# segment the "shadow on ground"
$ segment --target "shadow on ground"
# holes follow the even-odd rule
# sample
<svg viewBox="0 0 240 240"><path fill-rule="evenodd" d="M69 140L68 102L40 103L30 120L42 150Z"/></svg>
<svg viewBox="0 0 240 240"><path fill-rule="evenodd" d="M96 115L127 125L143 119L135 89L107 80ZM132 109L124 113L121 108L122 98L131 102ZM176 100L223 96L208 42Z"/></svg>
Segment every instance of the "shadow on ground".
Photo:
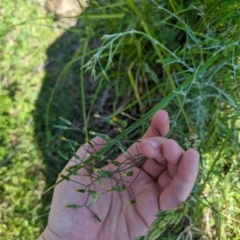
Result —
<svg viewBox="0 0 240 240"><path fill-rule="evenodd" d="M72 131L70 132L57 129L53 127L53 125L60 124L59 117L64 117L72 122L80 128L83 128L83 123L81 103L80 74L80 62L78 61L72 64L65 75L59 80L61 73L80 46L81 42L81 38L77 30L81 27L79 24L69 29L52 44L47 50L48 59L45 63L45 69L46 73L42 83L42 87L35 104L34 120L35 128L35 136L37 144L42 155L43 163L43 168L45 179L47 189L55 183L58 174L66 164L66 161L59 156L57 150L68 151L68 147L59 139L63 136L83 142L84 137L80 132ZM39 216L45 215L39 219L41 219L41 228L44 228L47 222L47 214L43 214L48 212L47 206L50 206L53 191L50 191L43 195L42 196L42 204L43 208L39 210ZM88 82L91 86L88 91L97 86L96 83L92 81L88 78Z"/></svg>
<svg viewBox="0 0 240 240"><path fill-rule="evenodd" d="M86 37L90 30L92 38L89 42L88 51L100 47L100 39L105 32L112 32L111 26L116 27L114 24L109 24L107 19L99 21L91 21L92 26L88 25L84 21L80 21L73 27L65 31L47 50L47 60L45 64L45 69L46 73L42 83L42 86L35 104L34 120L35 128L35 138L43 159L43 173L45 177L46 189L50 187L55 183L58 174L66 164L66 161L59 156L58 151L69 153L69 146L61 141L61 136L75 140L81 143L85 143L85 137L79 131L65 131L52 127L61 123L58 117L62 117L69 120L78 128L83 129L83 121L80 76L81 60L72 61L74 55L78 57L74 59L81 59L82 52L78 50L84 45ZM124 52L123 62L121 68L116 63L109 73L111 81L103 81L93 106L88 123L88 129L103 133L107 133L111 137L116 136L119 132L111 126L92 117L95 112L101 115L108 115L136 100L134 93L127 77L127 69L133 60L129 51L135 47L132 43L126 45L129 52L125 50L125 44L119 51L121 53L114 57L114 62L118 63L121 59L122 51ZM131 118L127 118L128 126L130 125L145 112L152 108L156 102L160 101L162 95L156 88L154 99L144 101L144 106L141 110L138 103L128 109L126 113L131 115ZM85 94L84 98L86 102L85 106L88 113L96 91L98 87L99 81L93 81L87 73L84 77L85 89ZM42 207L39 211L41 230L46 226L48 213L53 191L52 190L42 195ZM156 84L147 77L145 82L142 78L138 83L141 90L141 95L145 93L146 83L150 90ZM128 23L127 17L116 23L123 27L118 31L124 31ZM131 134L131 138L137 139L147 125ZM150 42L142 49L148 53L148 48L153 45ZM161 66L157 66L156 72L160 72L158 78L162 77ZM140 69L136 63L136 72ZM107 24L111 25L107 30ZM109 60L105 57L105 61Z"/></svg>
<svg viewBox="0 0 240 240"><path fill-rule="evenodd" d="M35 111L33 112L34 120L36 142L42 155L43 162L43 166L42 170L45 177L46 186L45 190L52 186L55 182L58 174L66 164L66 161L58 155L58 150L68 153L70 149L68 145L61 141L61 136L75 140L82 144L86 138L78 131L64 131L53 127L53 125L64 124L59 120L59 116L69 120L76 126L82 130L83 124L80 81L80 69L81 65L80 60L71 64L64 75L59 79L64 69L81 46L81 35L85 32L79 29L85 27L80 23L64 32L47 50L47 55L48 59L45 63L45 69L46 73L42 83L42 86L35 104ZM113 95L112 91L114 83L103 84L102 91L101 89L93 107L91 116L96 112L103 115L108 114L112 111L113 103ZM45 228L47 221L48 213L53 191L51 190L42 195L42 207L39 211L41 231ZM93 96L99 82L94 81L87 75L84 76L85 86L85 97L87 113L90 108ZM115 130L91 117L89 124L95 130L102 132L106 132L114 134ZM94 44L89 47L95 47L98 41L95 36L93 40L90 44Z"/></svg>

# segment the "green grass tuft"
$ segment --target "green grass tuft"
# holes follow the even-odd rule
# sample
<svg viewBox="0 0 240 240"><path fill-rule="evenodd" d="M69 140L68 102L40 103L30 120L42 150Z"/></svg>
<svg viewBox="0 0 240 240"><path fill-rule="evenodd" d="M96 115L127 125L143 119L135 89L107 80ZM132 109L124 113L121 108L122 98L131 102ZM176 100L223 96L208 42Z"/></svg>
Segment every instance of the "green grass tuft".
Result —
<svg viewBox="0 0 240 240"><path fill-rule="evenodd" d="M198 239L202 236L211 239L240 239L239 216L240 211L239 194L240 185L239 144L240 81L239 76L240 67L239 6L238 1L197 1L153 0L99 1L91 6L80 16L76 27L69 28L54 21L53 17L37 4L23 0L15 2L4 0L0 2L0 21L0 53L2 58L0 64L0 186L1 191L0 204L0 239L35 239L45 226L51 198L51 191L44 195L40 194L52 185L66 162L57 152L68 158L75 147L72 141L84 143L90 131L109 136L119 141L123 139L138 139L148 126L148 120L159 109L166 109L171 117L171 129L168 136L177 140L183 148L189 146L197 148L201 153L201 167L199 177L192 193L187 202L182 221L175 226L174 230L166 228L160 239ZM54 128L54 125L62 127L67 120L84 133ZM119 144L120 151L124 150L124 145ZM95 113L103 118L94 118ZM61 141L62 136L70 141Z"/></svg>

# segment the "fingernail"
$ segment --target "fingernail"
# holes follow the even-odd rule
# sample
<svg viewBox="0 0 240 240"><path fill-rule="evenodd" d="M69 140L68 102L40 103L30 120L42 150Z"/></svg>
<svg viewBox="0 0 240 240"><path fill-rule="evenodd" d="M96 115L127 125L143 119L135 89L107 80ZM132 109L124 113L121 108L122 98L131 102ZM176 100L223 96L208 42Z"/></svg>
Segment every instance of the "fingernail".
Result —
<svg viewBox="0 0 240 240"><path fill-rule="evenodd" d="M159 145L158 142L151 139L147 139L147 140L152 146L155 151L157 149Z"/></svg>

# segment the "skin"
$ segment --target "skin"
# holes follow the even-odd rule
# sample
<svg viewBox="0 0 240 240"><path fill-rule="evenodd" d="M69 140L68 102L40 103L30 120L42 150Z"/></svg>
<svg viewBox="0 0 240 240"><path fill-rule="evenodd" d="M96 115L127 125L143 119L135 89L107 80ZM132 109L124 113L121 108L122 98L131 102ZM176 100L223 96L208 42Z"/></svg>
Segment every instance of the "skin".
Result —
<svg viewBox="0 0 240 240"><path fill-rule="evenodd" d="M72 204L83 205L86 200L86 194L75 192L75 188L83 188L79 184L68 181L64 181L55 187L49 219L47 227L38 239L41 240L63 239L80 240L92 240L96 239L103 240L107 239L130 240L138 236L145 235L149 227L155 218L155 215L158 211L177 208L178 205L186 200L192 189L198 173L199 157L199 153L193 149L184 150L180 148L177 142L171 139L163 138L169 130L169 117L166 111L161 110L156 113L153 118L150 126L141 139L133 144L128 150L133 156L141 152L147 159L138 177L131 186L132 190L128 187L126 191L120 193L115 191L111 191L99 197L95 204L91 206L91 210L97 213L102 222L99 222L94 218L91 211L85 207L81 207L77 209L67 208L63 208L67 204ZM100 150L106 142L102 138L96 137L91 141L95 146L90 148L87 143L76 152L80 157L84 158L87 151L90 155ZM88 184L92 182L91 176L70 176L73 180L81 183ZM116 184L116 179L120 176L116 174L115 179L103 179L104 188L107 189ZM140 166L133 167L134 176L130 177L124 177L124 180L131 182L139 172ZM96 190L103 193L103 188L96 183L91 186L91 190ZM116 160L122 162L130 156L126 153L119 156ZM113 171L117 168L113 164L109 164L103 169ZM125 203L133 199L133 191L137 202L133 205L128 205ZM80 174L84 175L89 175L86 169L81 169ZM67 167L76 164L72 161L68 162ZM66 175L64 169L62 173Z"/></svg>

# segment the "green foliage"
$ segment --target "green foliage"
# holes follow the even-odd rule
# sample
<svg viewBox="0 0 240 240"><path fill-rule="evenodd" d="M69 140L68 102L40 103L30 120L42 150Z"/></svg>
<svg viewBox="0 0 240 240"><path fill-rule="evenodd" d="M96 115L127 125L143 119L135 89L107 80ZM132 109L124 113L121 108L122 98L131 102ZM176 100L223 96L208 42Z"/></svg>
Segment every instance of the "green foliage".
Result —
<svg viewBox="0 0 240 240"><path fill-rule="evenodd" d="M37 99L39 90L41 86L41 80L44 76L43 65L46 59L45 51L51 41L55 39L60 30L53 30L45 26L52 25L53 20L47 17L39 5L30 1L21 0L17 1L10 1L4 0L0 2L0 54L1 58L0 65L1 70L0 75L0 193L0 239L35 239L39 234L40 229L44 227L38 219L48 211L48 204L42 206L41 199L41 194L45 187L45 179L43 174L42 155L39 151L35 143L32 112L34 111L34 101ZM39 209L46 209L39 213Z"/></svg>
<svg viewBox="0 0 240 240"><path fill-rule="evenodd" d="M156 214L156 218L150 227L150 228L146 236L139 237L134 240L151 240L156 239L165 231L167 227L175 228L176 226L181 220L183 216L185 207L183 203L182 205L179 206L177 210L173 210L161 211Z"/></svg>
<svg viewBox="0 0 240 240"><path fill-rule="evenodd" d="M4 108L2 107L0 109L0 123L1 121L0 130L0 162L3 161L4 157L6 157L8 153L7 147L9 141L7 132L3 131L11 124L11 119L9 118L8 113L10 111L12 102L8 95L7 95L3 89L0 89L0 99L1 105L5 107Z"/></svg>
<svg viewBox="0 0 240 240"><path fill-rule="evenodd" d="M148 126L148 119L159 109L165 108L171 116L171 130L168 136L177 139L181 145L195 146L201 153L201 172L192 194L188 201L183 219L178 225L174 220L174 231L166 229L161 235L167 239L206 236L212 239L239 239L239 170L239 89L240 40L239 35L239 3L235 1L186 1L163 0L149 1L139 0L97 1L81 16L77 27L68 29L54 44L53 41L63 32L37 4L23 0L15 2L4 0L0 2L0 19L2 23L0 27L0 53L2 58L0 65L0 182L2 193L0 199L0 235L7 239L34 239L44 227L38 216L45 215L52 196L41 197L42 191L52 185L69 156L69 151L74 152L79 142L84 142L90 132L106 138L109 144L104 150L113 157L112 144L108 137L114 138L119 153L126 149L123 139L137 139ZM173 214L173 211L159 213L149 232L152 238L156 238L169 222L161 219ZM110 173L102 170L97 173L99 185L102 178L109 177ZM96 202L98 194L90 191L92 203ZM112 190L121 192L125 187L115 185ZM78 172L74 168L69 170L70 175ZM80 139L76 127L83 133ZM58 149L63 159L56 157ZM120 168L120 163L112 161L115 166ZM127 173L130 177L133 172L129 168ZM93 211L93 216L100 221L99 217ZM64 141L60 142L63 132L64 130ZM94 112L100 117L93 118ZM102 156L95 157L103 161Z"/></svg>

